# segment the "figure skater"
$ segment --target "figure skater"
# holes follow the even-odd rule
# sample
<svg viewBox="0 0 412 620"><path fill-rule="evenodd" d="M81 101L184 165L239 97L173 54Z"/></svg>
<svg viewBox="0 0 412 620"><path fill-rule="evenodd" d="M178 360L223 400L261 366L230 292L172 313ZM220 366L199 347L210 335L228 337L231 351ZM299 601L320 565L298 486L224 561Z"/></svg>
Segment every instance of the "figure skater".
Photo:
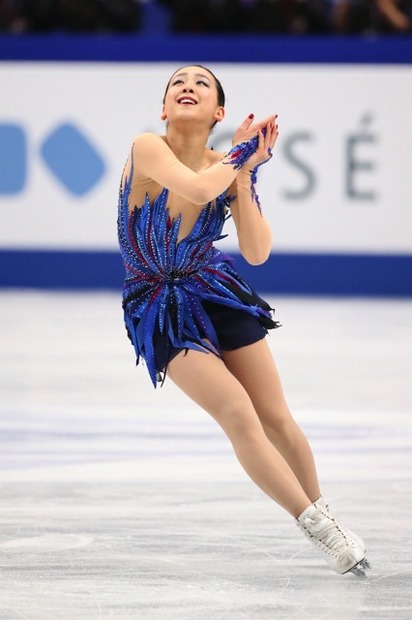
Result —
<svg viewBox="0 0 412 620"><path fill-rule="evenodd" d="M229 438L238 459L249 476L260 488L294 517L298 526L325 557L335 572L364 575L367 563L363 541L336 521L320 492L313 456L307 440L289 411L266 337L268 330L278 327L270 307L238 274L230 257L214 247L213 242L219 239L228 213L233 217L241 253L249 263L255 265L265 262L271 250L271 231L262 213L256 187L258 167L270 160L278 135L277 114L256 122L251 113L234 133L231 150L224 154L205 147L211 130L225 116L225 98L221 84L211 71L199 64L178 69L167 84L161 118L167 122L165 135L143 133L135 137L123 174L119 198L118 236L126 273L123 291L124 317L128 335L134 346L138 363L143 357L154 386L168 378L214 418Z"/></svg>

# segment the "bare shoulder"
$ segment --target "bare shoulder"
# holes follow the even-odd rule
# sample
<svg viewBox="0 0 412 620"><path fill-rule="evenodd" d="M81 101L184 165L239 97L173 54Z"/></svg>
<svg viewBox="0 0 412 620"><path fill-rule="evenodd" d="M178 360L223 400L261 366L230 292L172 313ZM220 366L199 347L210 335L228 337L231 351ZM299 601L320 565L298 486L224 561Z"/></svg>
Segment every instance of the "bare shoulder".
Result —
<svg viewBox="0 0 412 620"><path fill-rule="evenodd" d="M157 134L152 133L148 132L144 132L135 136L133 140L133 148L139 150L148 148L153 149L161 149L168 148L166 143L164 137Z"/></svg>

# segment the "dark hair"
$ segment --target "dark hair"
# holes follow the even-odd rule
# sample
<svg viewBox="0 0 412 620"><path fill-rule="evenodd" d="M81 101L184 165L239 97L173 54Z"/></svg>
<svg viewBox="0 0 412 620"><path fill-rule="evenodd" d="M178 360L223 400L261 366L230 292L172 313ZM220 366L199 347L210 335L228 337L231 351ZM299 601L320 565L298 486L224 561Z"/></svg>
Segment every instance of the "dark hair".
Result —
<svg viewBox="0 0 412 620"><path fill-rule="evenodd" d="M224 107L225 103L225 94L222 85L218 79L211 70L204 66L199 64L192 65L186 65L178 69L174 72L167 85L166 88L163 99L163 105L165 102L166 95L169 89L172 78L178 71L180 71L186 67L191 66L198 67L206 71L211 74L215 82L216 87L217 91L217 100L218 106ZM212 128L218 123L215 121L212 126Z"/></svg>

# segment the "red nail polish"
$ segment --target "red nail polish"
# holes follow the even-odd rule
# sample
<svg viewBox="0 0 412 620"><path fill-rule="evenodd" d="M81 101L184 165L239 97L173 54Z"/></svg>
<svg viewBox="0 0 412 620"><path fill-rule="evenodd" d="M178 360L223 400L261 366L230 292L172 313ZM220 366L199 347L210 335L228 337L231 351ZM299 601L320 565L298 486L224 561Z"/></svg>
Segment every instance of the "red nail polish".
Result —
<svg viewBox="0 0 412 620"><path fill-rule="evenodd" d="M250 114L249 114L248 118L252 119L254 116L254 114L252 113Z"/></svg>

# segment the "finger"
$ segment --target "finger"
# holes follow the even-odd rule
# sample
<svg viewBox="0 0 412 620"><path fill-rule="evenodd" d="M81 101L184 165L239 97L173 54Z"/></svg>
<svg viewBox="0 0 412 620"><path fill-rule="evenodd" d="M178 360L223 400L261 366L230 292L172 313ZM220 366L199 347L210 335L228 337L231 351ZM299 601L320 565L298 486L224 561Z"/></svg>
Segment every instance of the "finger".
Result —
<svg viewBox="0 0 412 620"><path fill-rule="evenodd" d="M275 121L277 117L277 114L273 114L263 119L259 122L264 126L265 126Z"/></svg>
<svg viewBox="0 0 412 620"><path fill-rule="evenodd" d="M273 114L260 121L259 121L255 124L253 128L256 128L256 130L266 128L269 123L273 123L276 119L277 118L277 114Z"/></svg>
<svg viewBox="0 0 412 620"><path fill-rule="evenodd" d="M252 113L250 114L249 114L243 122L241 126L246 129L250 128L251 124L252 125L254 118L254 114Z"/></svg>
<svg viewBox="0 0 412 620"><path fill-rule="evenodd" d="M270 146L272 149L275 143L279 132L278 131L278 126L275 122L274 124L273 122L271 130L270 142Z"/></svg>
<svg viewBox="0 0 412 620"><path fill-rule="evenodd" d="M274 131L274 125L272 121L270 124L269 122L266 128L265 141L265 149L267 149L271 147L273 141Z"/></svg>

